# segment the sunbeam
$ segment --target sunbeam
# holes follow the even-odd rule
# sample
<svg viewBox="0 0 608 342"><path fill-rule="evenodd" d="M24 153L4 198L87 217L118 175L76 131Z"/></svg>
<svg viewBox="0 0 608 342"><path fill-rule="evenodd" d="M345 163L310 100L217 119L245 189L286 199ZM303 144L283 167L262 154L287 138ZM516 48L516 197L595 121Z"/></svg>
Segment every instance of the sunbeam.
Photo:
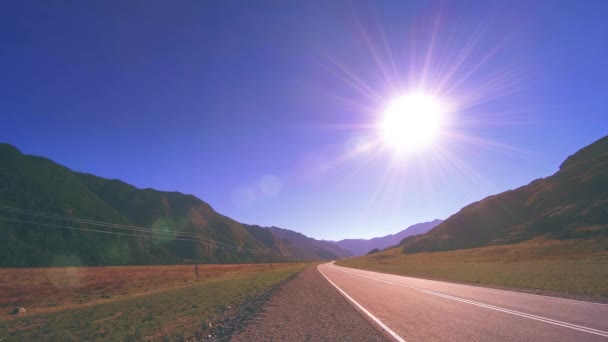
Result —
<svg viewBox="0 0 608 342"><path fill-rule="evenodd" d="M378 186L370 201L372 206L381 207L385 200L400 201L412 184L410 178L423 179L422 183L429 193L456 178L472 187L485 185L482 176L474 171L455 149L491 149L507 154L518 153L518 149L482 136L476 136L484 126L508 125L511 118L478 109L481 105L504 97L520 89L519 75L513 66L505 65L501 69L492 65L507 44L506 40L494 44L492 48L480 51L479 47L484 39L485 30L481 29L459 36L445 24L443 16L437 14L427 23L413 23L407 35L405 50L402 40L387 37L380 26L374 35L369 28L378 26L371 24L367 26L357 19L354 31L380 77L370 77L369 70L355 70L334 56L323 56L330 64L325 66L329 72L361 96L353 99L327 91L324 95L341 103L358 114L364 114L365 119L339 124L325 125L324 128L343 130L369 137L364 148L357 146L334 156L329 169L333 169L344 163L367 159L363 155L374 155L385 163L385 170L377 179ZM377 84L378 79L383 80L385 84Z"/></svg>

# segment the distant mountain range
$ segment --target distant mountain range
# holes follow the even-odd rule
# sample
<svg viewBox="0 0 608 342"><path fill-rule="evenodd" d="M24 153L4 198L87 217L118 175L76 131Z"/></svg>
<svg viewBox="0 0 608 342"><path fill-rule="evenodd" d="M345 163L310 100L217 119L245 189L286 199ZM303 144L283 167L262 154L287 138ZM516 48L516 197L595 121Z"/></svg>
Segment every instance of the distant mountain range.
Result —
<svg viewBox="0 0 608 342"><path fill-rule="evenodd" d="M408 237L402 241L401 245L405 253L445 251L495 245L511 244L537 238L565 240L584 239L608 239L608 135L581 150L566 159L555 174L546 178L536 180L525 186L486 198L465 207L426 234Z"/></svg>
<svg viewBox="0 0 608 342"><path fill-rule="evenodd" d="M269 229L276 238L280 239L282 243L281 246L289 248L303 259L335 259L337 258L353 256L353 254L349 251L328 241L318 240L308 237L300 233L289 230L276 227L270 227Z"/></svg>
<svg viewBox="0 0 608 342"><path fill-rule="evenodd" d="M366 254L373 249L383 249L397 244L406 253L445 251L515 243L537 238L567 240L608 238L608 135L568 157L553 176L536 180L525 186L486 198L465 207L444 221L436 220L412 226L396 234L372 239L348 239L335 242L316 240L286 229L243 224L218 213L206 203L192 195L137 188L124 182L73 171L46 158L24 155L16 147L0 143L0 267L21 267L75 264L90 265L163 264L190 262L196 257L203 263L231 262L235 263L333 259ZM193 236L204 239L200 245L192 242Z"/></svg>
<svg viewBox="0 0 608 342"><path fill-rule="evenodd" d="M200 261L206 263L235 262L233 263L333 259L350 256L349 252L330 243L313 239L292 231L273 227L269 228L243 224L214 211L211 206L192 195L137 188L124 182L73 171L46 158L22 154L16 147L0 143L0 242L0 266L21 267L72 264L94 265L163 264L190 262L197 256ZM211 240L198 245L191 241L193 236Z"/></svg>
<svg viewBox="0 0 608 342"><path fill-rule="evenodd" d="M415 224L395 234L387 235L382 237L378 237L370 239L346 239L338 241L328 241L350 252L354 256L359 256L364 255L375 249L381 250L389 247L396 246L405 238L411 236L425 233L444 221L437 219L433 220L433 221Z"/></svg>

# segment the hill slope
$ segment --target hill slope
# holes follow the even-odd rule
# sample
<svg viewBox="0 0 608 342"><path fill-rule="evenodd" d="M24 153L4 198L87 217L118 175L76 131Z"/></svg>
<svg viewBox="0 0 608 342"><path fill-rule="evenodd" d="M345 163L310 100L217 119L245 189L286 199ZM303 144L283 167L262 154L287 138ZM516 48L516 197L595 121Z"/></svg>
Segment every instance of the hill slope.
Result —
<svg viewBox="0 0 608 342"><path fill-rule="evenodd" d="M289 230L276 227L269 227L275 237L279 238L283 242L282 247L286 251L285 254L292 253L298 255L307 256L318 255L325 259L335 259L335 256L343 257L354 256L351 252L330 242L317 240L308 237L300 233Z"/></svg>
<svg viewBox="0 0 608 342"><path fill-rule="evenodd" d="M203 262L252 262L298 260L334 259L348 255L345 251L333 248L324 249L322 243L313 239L298 240L298 248L293 248L290 238L274 236L271 229L242 224L216 212L206 203L191 195L147 189L140 189L118 180L112 180L73 171L46 158L24 155L16 148L7 144L0 144L0 206L4 206L0 213L0 266L40 266L70 264L105 265L176 263L192 260L196 252ZM6 207L43 212L70 218L82 218L116 224L145 227L156 230L131 231L52 217L19 213ZM181 241L184 232L199 234L217 241L211 245L194 245L191 241ZM105 234L89 230L101 230L137 236ZM238 249L221 248L223 243ZM58 228L62 226L67 226L83 230Z"/></svg>
<svg viewBox="0 0 608 342"><path fill-rule="evenodd" d="M413 236L403 240L401 244L405 253L445 251L515 243L538 238L565 240L572 239L592 239L608 236L608 135L567 158L555 174L544 179L538 179L525 186L483 199L467 206L424 235Z"/></svg>
<svg viewBox="0 0 608 342"><path fill-rule="evenodd" d="M442 220L437 219L429 222L419 223L411 226L395 234L386 235L386 236L369 239L347 239L331 242L350 252L354 256L360 256L364 255L373 249L384 249L388 247L395 246L399 244L406 237L425 233L442 222Z"/></svg>

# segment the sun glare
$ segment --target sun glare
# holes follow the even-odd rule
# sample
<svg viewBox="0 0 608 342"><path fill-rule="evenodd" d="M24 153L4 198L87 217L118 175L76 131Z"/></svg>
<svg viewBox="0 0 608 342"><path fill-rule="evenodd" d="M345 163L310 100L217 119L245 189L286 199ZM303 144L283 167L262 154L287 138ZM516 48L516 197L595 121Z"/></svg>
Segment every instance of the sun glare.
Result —
<svg viewBox="0 0 608 342"><path fill-rule="evenodd" d="M421 93L411 93L399 97L395 99L389 104L384 113L380 126L380 134L385 144L394 148L399 151L408 151L420 149L430 145L435 142L440 132L443 122L446 108L442 102L433 96Z"/></svg>

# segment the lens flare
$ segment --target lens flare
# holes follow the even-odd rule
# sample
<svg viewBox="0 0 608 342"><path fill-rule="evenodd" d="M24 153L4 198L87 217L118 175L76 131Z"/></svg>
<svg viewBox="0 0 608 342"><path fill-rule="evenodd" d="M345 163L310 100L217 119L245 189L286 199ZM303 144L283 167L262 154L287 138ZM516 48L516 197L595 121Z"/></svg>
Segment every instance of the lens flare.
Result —
<svg viewBox="0 0 608 342"><path fill-rule="evenodd" d="M341 120L332 120L316 127L346 137L343 144L332 143L322 147L322 152L326 157L322 164L324 176L340 171L340 179L345 185L370 170L376 171L376 189L369 197L369 207L380 212L406 200L415 193L427 203L433 203L440 192L447 187L454 188L474 200L481 190L491 188L492 184L468 162L477 160L482 150L513 155L526 153L520 149L494 140L497 136L487 127L529 123L533 113L521 108L517 101L506 101L510 96L521 90L529 76L522 72L521 67L502 58L501 53L508 45L509 39L488 41L488 29L485 25L463 29L455 25L456 21L444 14L451 12L447 7L429 7L398 30L387 33L382 23L372 16L354 16L353 39L360 42L360 52L353 61L352 56L337 55L331 50L320 52L326 62L322 64L326 72L340 84L339 88L327 87L323 84L312 89L342 115L347 112L351 116ZM364 143L352 143L361 139ZM499 101L501 106L497 107L495 101Z"/></svg>

